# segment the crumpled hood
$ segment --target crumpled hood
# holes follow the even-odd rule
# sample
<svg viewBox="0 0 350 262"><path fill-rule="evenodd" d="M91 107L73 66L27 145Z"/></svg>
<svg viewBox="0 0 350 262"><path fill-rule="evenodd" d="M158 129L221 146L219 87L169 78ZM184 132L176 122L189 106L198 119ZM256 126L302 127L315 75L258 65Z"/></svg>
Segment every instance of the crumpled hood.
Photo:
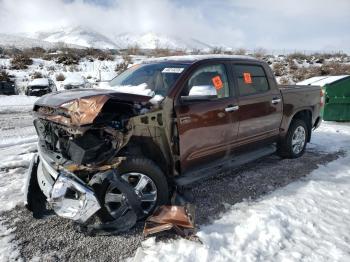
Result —
<svg viewBox="0 0 350 262"><path fill-rule="evenodd" d="M56 108L60 107L63 104L77 99L88 98L88 97L104 95L110 98L118 101L135 102L141 103L142 102L148 102L152 97L146 96L133 94L117 92L117 91L101 89L74 89L76 90L63 91L51 93L47 95L40 98L34 105L34 107L39 106L46 106Z"/></svg>
<svg viewBox="0 0 350 262"><path fill-rule="evenodd" d="M114 102L141 103L147 103L152 97L117 92L112 90L88 89L79 89L77 90L65 91L52 93L45 96L38 100L34 105L34 109L40 117L48 120L68 126L76 126L76 127L93 123L96 118L100 113L103 107L109 100L113 100Z"/></svg>

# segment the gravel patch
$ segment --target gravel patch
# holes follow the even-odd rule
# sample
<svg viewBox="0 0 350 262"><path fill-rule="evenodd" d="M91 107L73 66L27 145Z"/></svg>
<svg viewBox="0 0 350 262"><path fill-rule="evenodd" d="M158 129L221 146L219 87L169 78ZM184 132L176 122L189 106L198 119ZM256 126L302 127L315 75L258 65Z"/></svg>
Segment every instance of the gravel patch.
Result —
<svg viewBox="0 0 350 262"><path fill-rule="evenodd" d="M143 239L141 222L129 232L115 236L99 236L91 237L75 231L71 221L55 216L51 216L38 220L34 219L29 212L22 207L18 207L2 214L8 227L16 227L15 234L20 247L21 256L25 261L33 259L37 261L120 261L133 256ZM199 226L206 224L222 215L228 207L245 199L253 200L278 188L286 185L305 176L320 165L325 164L338 158L343 152L327 154L308 149L304 156L298 159L291 160L287 159L283 160L274 155L259 160L196 185L192 188L193 200L196 207L196 221ZM159 241L167 241L171 238L162 236Z"/></svg>

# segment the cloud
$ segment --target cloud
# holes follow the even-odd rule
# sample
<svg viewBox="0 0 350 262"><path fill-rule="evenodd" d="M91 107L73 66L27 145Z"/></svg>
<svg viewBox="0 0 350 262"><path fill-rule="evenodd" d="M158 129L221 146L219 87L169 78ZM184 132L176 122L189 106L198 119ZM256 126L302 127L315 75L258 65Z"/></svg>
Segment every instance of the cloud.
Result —
<svg viewBox="0 0 350 262"><path fill-rule="evenodd" d="M233 47L243 47L251 49L262 47L269 49L304 50L314 50L329 49L350 51L348 47L350 31L349 27L350 21L350 1L346 0L237 0L214 1L208 0L94 0L30 0L0 0L0 32L30 32L46 30L52 30L58 27L75 26L82 25L108 35L129 32L142 33L151 31L172 36L197 39L208 43Z"/></svg>

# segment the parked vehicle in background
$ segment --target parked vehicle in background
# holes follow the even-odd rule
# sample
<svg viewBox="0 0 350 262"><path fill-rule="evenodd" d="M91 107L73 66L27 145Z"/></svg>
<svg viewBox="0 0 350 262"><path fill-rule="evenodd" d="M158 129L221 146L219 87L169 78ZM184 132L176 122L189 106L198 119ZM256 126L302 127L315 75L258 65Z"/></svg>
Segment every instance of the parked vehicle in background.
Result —
<svg viewBox="0 0 350 262"><path fill-rule="evenodd" d="M84 77L80 75L74 74L75 75L68 76L63 82L63 88L67 90L73 89L86 88L91 88L92 86L90 82Z"/></svg>
<svg viewBox="0 0 350 262"><path fill-rule="evenodd" d="M18 93L17 89L16 88L15 82L11 81L0 81L0 95L17 95Z"/></svg>
<svg viewBox="0 0 350 262"><path fill-rule="evenodd" d="M302 156L311 137L311 131L321 123L322 92L319 86L304 87L298 86L278 86L271 70L267 63L246 56L192 56L162 59L129 68L110 82L118 91L98 89L91 89L51 94L40 99L35 103L34 110L36 117L34 124L39 137L38 154L33 158L28 176L27 191L27 207L34 212L44 206L47 199L58 215L83 223L96 213L103 222L113 221L117 224L123 223L125 214L135 212L138 219L150 215L155 207L169 202L169 194L173 189L219 174L225 170L276 152L282 157L295 158Z"/></svg>
<svg viewBox="0 0 350 262"><path fill-rule="evenodd" d="M42 96L49 93L57 91L57 89L55 84L52 79L46 78L35 78L37 79L33 79L27 86L26 91L25 89L25 94L29 96Z"/></svg>

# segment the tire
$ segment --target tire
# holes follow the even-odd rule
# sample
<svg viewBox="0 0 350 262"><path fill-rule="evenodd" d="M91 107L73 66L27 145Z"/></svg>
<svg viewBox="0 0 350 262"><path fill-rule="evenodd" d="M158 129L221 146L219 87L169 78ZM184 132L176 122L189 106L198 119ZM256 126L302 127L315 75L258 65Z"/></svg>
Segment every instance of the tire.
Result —
<svg viewBox="0 0 350 262"><path fill-rule="evenodd" d="M308 129L307 125L304 120L300 119L294 119L296 120L292 120L292 122L289 128L286 136L278 143L277 148L278 155L284 158L291 158L291 159L300 157L304 154L306 146L308 139ZM300 140L298 145L295 141L296 141ZM297 139L298 135L299 134L301 138ZM300 135L304 132L304 136Z"/></svg>
<svg viewBox="0 0 350 262"><path fill-rule="evenodd" d="M135 173L144 175L151 179L155 186L157 191L156 196L156 200L153 207L152 207L142 216L138 217L139 220L151 215L156 206L167 204L169 197L168 185L166 177L162 171L152 160L144 158L127 158L118 166L117 171L122 177L127 175L131 173ZM96 191L97 196L100 200L102 207L97 214L102 222L107 222L116 219L112 217L107 207L107 203L105 202L105 198L110 189L110 183L103 182L102 186L100 188L97 193Z"/></svg>

